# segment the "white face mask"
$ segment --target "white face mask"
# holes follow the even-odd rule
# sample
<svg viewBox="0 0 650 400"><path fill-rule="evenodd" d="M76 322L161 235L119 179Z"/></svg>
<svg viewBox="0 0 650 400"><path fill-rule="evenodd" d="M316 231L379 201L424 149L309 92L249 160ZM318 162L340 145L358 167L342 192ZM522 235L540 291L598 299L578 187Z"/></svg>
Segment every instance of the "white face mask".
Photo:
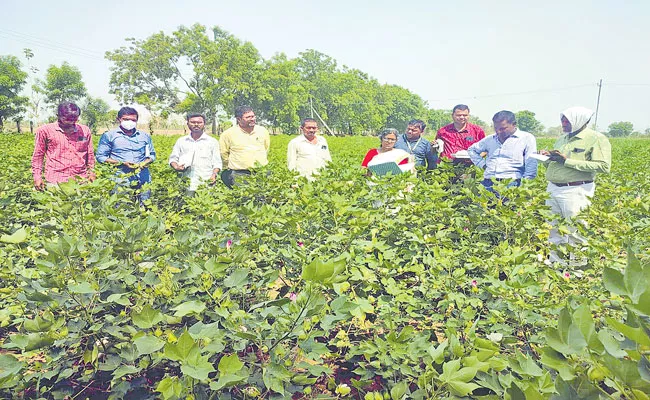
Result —
<svg viewBox="0 0 650 400"><path fill-rule="evenodd" d="M125 130L130 130L128 131L135 129L137 125L137 123L136 121L128 120L122 120L120 126Z"/></svg>

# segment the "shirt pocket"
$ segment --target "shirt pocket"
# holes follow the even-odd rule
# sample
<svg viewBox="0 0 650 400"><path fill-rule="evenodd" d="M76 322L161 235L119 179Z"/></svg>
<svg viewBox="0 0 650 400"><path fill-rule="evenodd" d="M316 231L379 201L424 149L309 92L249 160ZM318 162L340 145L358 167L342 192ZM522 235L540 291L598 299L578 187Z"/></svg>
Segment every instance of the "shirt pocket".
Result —
<svg viewBox="0 0 650 400"><path fill-rule="evenodd" d="M569 158L574 160L585 161L589 160L589 153L586 148L582 147L573 147L570 152L570 156Z"/></svg>

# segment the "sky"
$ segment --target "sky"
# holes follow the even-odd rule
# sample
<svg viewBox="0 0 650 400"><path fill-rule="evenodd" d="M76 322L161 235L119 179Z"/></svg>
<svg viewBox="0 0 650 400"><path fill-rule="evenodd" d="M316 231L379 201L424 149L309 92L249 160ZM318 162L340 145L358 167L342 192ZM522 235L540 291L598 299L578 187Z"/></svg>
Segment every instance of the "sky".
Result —
<svg viewBox="0 0 650 400"><path fill-rule="evenodd" d="M241 39L252 43L266 59L279 52L295 58L303 50L314 49L335 58L339 64L364 71L382 83L401 85L421 96L434 109L450 109L458 103L468 104L472 113L487 122L499 110L531 110L546 127L559 126L559 112L576 104L596 110L600 78L602 86L597 126L603 132L611 122L630 121L641 133L650 126L650 4L648 0L551 0L536 2L516 0L476 0L454 1L426 0L329 0L325 1L287 0L184 0L79 1L71 0L0 0L3 16L0 28L0 55L12 54L24 60L23 49L30 48L35 53L31 63L44 73L48 66L66 61L80 69L90 95L103 98L116 108L118 104L109 92L110 64L104 57L105 52L126 45L125 38L144 39L160 30L170 34L181 25L203 24L208 27L220 26Z"/></svg>

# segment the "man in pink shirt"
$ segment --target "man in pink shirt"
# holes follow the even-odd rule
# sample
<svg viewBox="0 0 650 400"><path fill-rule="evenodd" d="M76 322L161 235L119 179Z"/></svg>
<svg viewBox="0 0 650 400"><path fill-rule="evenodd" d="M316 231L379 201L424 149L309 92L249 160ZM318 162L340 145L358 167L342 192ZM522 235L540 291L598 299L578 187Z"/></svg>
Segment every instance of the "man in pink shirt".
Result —
<svg viewBox="0 0 650 400"><path fill-rule="evenodd" d="M78 176L92 181L96 178L93 172L95 161L91 133L88 127L77 123L81 111L76 104L69 102L62 102L58 107L57 111L58 121L39 127L36 132L34 150L31 164L34 183L34 187L38 190L43 190L48 183L53 185L67 181L71 178ZM44 158L48 160L45 163L45 172L43 180L43 170Z"/></svg>
<svg viewBox="0 0 650 400"><path fill-rule="evenodd" d="M465 151L473 144L486 137L483 129L477 125L469 123L469 106L462 104L454 106L452 113L452 118L454 122L439 129L437 133L436 140L439 150L441 146L440 159L444 157L448 159L452 159L456 162L462 162L468 165L472 165L470 158L457 160L452 155L460 151Z"/></svg>

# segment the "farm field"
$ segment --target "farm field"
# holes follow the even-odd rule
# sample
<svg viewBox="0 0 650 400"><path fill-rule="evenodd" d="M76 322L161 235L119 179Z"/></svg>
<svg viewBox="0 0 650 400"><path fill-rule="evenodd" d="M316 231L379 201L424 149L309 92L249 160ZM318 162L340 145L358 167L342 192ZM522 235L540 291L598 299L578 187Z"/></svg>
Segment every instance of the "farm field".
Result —
<svg viewBox="0 0 650 400"><path fill-rule="evenodd" d="M166 161L177 136L153 136L158 159L152 166L153 196L149 210L141 209L128 199L109 196L111 167L98 166L99 180L87 185L71 183L43 193L33 192L30 167L32 135L0 135L4 172L0 177L0 398L49 399L179 399L330 398L393 399L465 398L486 399L649 399L650 388L650 139L612 139L612 173L598 176L596 195L577 228L588 241L587 246L553 247L548 241L551 217L545 202L544 166L540 166L538 178L517 189L501 189L511 202L502 205L480 187L480 171L471 168L466 180L450 164L416 177L397 176L370 187L359 166L366 151L380 142L370 137L328 138L333 164L315 183L293 178L284 165L289 136L272 136L270 174L256 173L248 185L229 190L221 184L199 190L193 199L182 198L185 187ZM570 261L565 267L546 261L552 249ZM539 139L538 149L550 147L554 139ZM560 220L562 232L571 227Z"/></svg>

